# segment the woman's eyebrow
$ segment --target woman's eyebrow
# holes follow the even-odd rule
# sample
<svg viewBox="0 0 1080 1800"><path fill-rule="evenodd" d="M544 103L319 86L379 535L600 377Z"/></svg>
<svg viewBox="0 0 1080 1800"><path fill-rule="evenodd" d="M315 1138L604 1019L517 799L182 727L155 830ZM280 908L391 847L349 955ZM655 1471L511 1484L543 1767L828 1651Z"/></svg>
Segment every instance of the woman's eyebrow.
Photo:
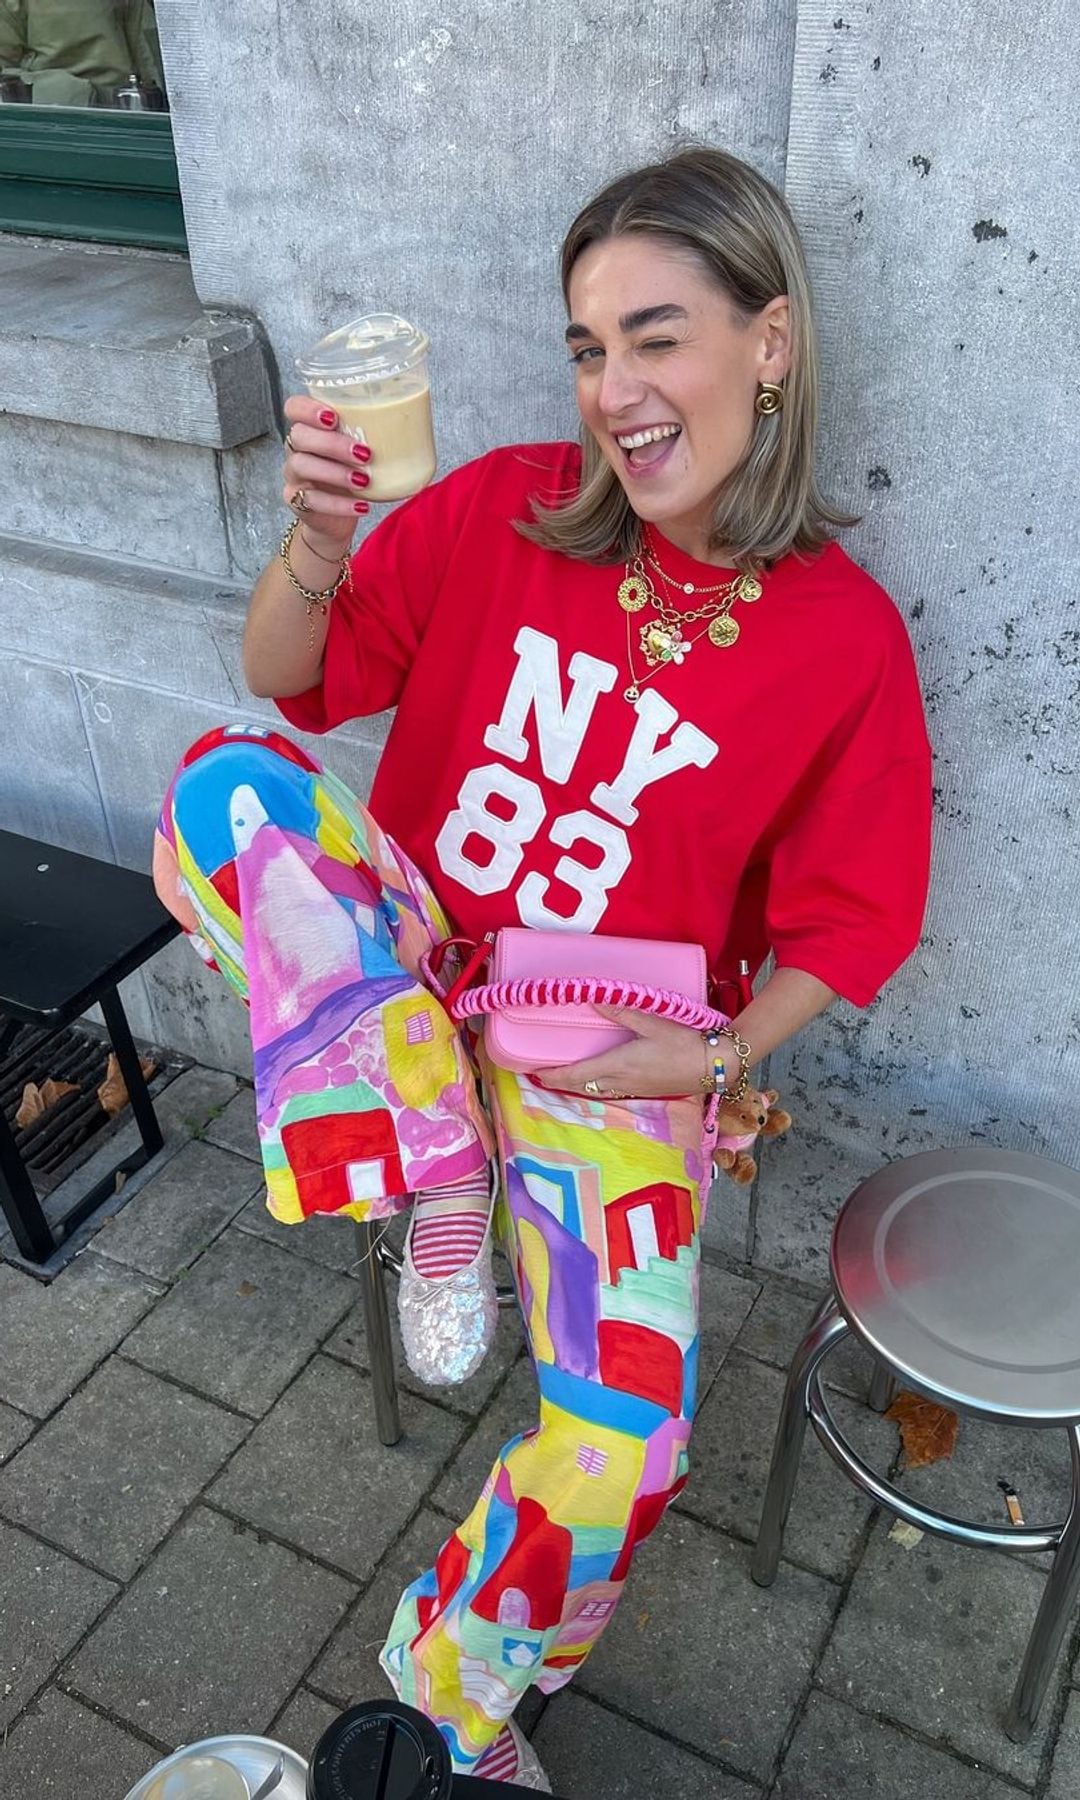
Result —
<svg viewBox="0 0 1080 1800"><path fill-rule="evenodd" d="M688 316L685 307L672 303L663 303L656 305L637 309L622 316L619 321L620 330L624 333L629 333L660 321L674 319L686 320ZM595 333L583 324L571 321L566 330L565 337L568 342L594 337Z"/></svg>

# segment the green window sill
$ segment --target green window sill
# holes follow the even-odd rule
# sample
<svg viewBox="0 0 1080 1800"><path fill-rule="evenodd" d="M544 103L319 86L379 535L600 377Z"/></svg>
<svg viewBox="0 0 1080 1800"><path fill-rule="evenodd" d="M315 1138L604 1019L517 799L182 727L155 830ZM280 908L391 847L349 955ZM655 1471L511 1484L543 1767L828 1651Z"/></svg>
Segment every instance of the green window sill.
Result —
<svg viewBox="0 0 1080 1800"><path fill-rule="evenodd" d="M0 106L0 230L185 252L187 245L169 115L104 109L46 108L18 104Z"/></svg>

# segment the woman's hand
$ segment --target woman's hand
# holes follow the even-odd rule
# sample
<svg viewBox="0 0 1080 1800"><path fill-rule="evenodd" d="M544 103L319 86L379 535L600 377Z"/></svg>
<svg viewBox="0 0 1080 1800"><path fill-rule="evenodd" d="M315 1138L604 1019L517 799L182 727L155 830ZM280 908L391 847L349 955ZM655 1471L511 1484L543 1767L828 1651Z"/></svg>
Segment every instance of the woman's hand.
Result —
<svg viewBox="0 0 1080 1800"><path fill-rule="evenodd" d="M541 1086L603 1098L702 1096L701 1078L706 1072L705 1048L699 1030L632 1009L598 1005L595 1011L634 1034L630 1040L592 1059L535 1073L531 1078ZM586 1084L596 1082L596 1091Z"/></svg>
<svg viewBox="0 0 1080 1800"><path fill-rule="evenodd" d="M297 494L303 493L303 535L311 550L331 563L338 562L349 549L359 517L371 509L364 495L370 479L366 469L372 455L369 448L348 438L339 428L337 415L332 409L305 395L293 395L285 402L284 411L289 424L283 478L283 498L294 511Z"/></svg>

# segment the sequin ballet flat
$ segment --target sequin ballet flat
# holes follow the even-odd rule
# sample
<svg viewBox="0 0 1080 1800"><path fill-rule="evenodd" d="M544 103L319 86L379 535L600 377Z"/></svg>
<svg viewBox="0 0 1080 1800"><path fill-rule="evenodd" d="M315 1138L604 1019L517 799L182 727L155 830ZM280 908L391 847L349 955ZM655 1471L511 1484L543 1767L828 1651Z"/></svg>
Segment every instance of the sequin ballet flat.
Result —
<svg viewBox="0 0 1080 1800"><path fill-rule="evenodd" d="M532 1746L512 1720L507 1723L518 1750L519 1766L512 1780L516 1786L548 1793L552 1792L551 1785Z"/></svg>
<svg viewBox="0 0 1080 1800"><path fill-rule="evenodd" d="M510 1785L515 1793L522 1788L551 1793L551 1786L531 1745L514 1722L508 1719L498 1736L483 1754L472 1772L480 1780L495 1785Z"/></svg>
<svg viewBox="0 0 1080 1800"><path fill-rule="evenodd" d="M459 1385L479 1368L495 1336L499 1306L491 1264L491 1224L498 1177L493 1167L491 1202L484 1236L474 1259L452 1275L431 1279L419 1275L412 1257L413 1221L406 1238L397 1295L398 1314L405 1358L412 1372L429 1386Z"/></svg>

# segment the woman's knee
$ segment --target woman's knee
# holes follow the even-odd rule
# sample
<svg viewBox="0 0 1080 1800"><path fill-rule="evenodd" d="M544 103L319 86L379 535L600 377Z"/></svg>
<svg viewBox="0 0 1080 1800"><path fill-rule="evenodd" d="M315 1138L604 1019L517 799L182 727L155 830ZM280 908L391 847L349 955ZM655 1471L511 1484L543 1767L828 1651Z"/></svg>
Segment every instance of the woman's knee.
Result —
<svg viewBox="0 0 1080 1800"><path fill-rule="evenodd" d="M281 767L308 776L322 773L322 766L295 742L272 727L249 723L216 726L204 733L192 743L178 761L174 783L196 768L212 765L219 768L233 770L240 768L271 770Z"/></svg>
<svg viewBox="0 0 1080 1800"><path fill-rule="evenodd" d="M206 845L213 867L231 858L234 846L234 797L240 789L251 791L258 811L284 828L310 832L315 815L311 781L322 773L320 765L296 744L271 728L248 725L215 727L195 741L180 760L163 805L163 828L168 836L174 825L189 844L195 835L210 840Z"/></svg>

